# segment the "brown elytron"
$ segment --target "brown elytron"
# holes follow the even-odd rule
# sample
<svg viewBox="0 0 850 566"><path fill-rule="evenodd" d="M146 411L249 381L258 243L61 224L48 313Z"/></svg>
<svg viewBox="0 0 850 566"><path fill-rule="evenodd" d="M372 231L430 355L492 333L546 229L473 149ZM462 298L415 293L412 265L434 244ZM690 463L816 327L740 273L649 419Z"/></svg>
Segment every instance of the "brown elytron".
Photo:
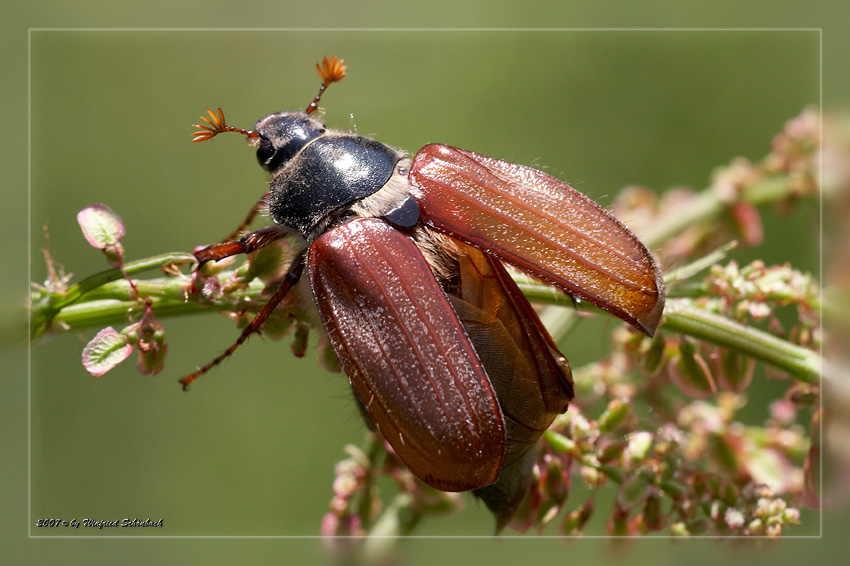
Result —
<svg viewBox="0 0 850 566"><path fill-rule="evenodd" d="M378 219L354 219L324 234L310 247L308 263L310 279L325 329L351 382L373 421L395 451L415 475L433 487L447 491L465 491L495 482L501 468L505 444L504 422L493 388L473 346L429 266L411 238Z"/></svg>
<svg viewBox="0 0 850 566"><path fill-rule="evenodd" d="M629 322L651 336L659 322L664 302L664 289L661 274L651 254L635 235L610 213L592 200L557 179L534 169L442 145L432 144L422 148L415 157L410 174L412 189L426 223L437 230L469 243Z"/></svg>

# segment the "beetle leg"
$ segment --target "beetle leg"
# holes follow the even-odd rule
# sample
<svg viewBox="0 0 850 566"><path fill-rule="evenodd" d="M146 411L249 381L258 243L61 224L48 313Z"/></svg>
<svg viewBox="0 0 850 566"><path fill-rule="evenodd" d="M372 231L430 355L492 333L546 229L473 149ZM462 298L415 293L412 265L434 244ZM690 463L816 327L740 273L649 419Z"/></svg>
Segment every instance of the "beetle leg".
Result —
<svg viewBox="0 0 850 566"><path fill-rule="evenodd" d="M272 225L248 234L237 241L209 245L194 252L199 268L209 261L217 261L235 255L251 253L291 234L290 230L277 225Z"/></svg>
<svg viewBox="0 0 850 566"><path fill-rule="evenodd" d="M195 380L233 354L238 347L252 334L259 331L260 327L283 299L300 279L303 273L305 252L300 253L295 259L275 292L257 315L243 330L241 334L234 343L223 353L207 364L188 376L180 380L184 390Z"/></svg>
<svg viewBox="0 0 850 566"><path fill-rule="evenodd" d="M232 233L222 240L223 243L235 241L239 234L244 231L247 227L254 219L260 211L261 211L267 206L268 202L269 192L266 193L253 207L240 226L235 229Z"/></svg>

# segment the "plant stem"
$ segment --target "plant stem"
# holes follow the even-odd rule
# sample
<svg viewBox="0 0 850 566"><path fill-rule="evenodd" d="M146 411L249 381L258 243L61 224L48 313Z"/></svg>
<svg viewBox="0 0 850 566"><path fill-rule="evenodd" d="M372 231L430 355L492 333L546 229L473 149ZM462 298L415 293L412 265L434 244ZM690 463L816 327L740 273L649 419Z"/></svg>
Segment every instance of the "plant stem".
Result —
<svg viewBox="0 0 850 566"><path fill-rule="evenodd" d="M369 531L369 536L365 541L363 551L365 556L373 558L383 556L396 542L397 537L408 535L415 527L423 517L422 513L415 508L413 497L407 493L399 493L381 515Z"/></svg>
<svg viewBox="0 0 850 566"><path fill-rule="evenodd" d="M693 307L688 300L670 298L665 310L664 325L670 330L746 354L785 371L807 383L817 383L821 374L822 358L816 353L765 332L745 326L729 318ZM67 305L57 310L54 319L72 329L127 323L129 314L140 306L128 282L120 277L120 270L114 269L88 278L53 301L33 302L33 317L44 320L57 305ZM246 288L235 291L229 295L231 300L219 303L207 301L198 294L193 295L185 293L189 278L182 276L136 281L139 297L150 299L158 318L199 313L206 310L225 312L234 310L234 300L252 300L262 293L264 286L259 280L252 281ZM570 298L535 280L519 275L516 279L521 290L531 301L559 306L554 310L544 312L542 316L554 335L564 334L576 319L572 309ZM167 254L127 264L125 269L131 273L157 268L180 259L185 260L187 254ZM226 271L217 275L223 286L232 278L234 271ZM93 287L93 281L103 282L97 287Z"/></svg>
<svg viewBox="0 0 850 566"><path fill-rule="evenodd" d="M81 281L67 290L60 299L53 304L55 308L60 309L74 303L84 295L110 282L120 280L125 277L175 264L196 262L195 257L188 253L174 252L140 260L128 263L122 268L115 268L91 276Z"/></svg>
<svg viewBox="0 0 850 566"><path fill-rule="evenodd" d="M696 308L682 300L670 300L666 306L664 317L664 328L748 355L785 371L806 383L817 384L821 375L822 359L820 355L763 331L743 325L726 317L701 309Z"/></svg>
<svg viewBox="0 0 850 566"><path fill-rule="evenodd" d="M125 277L175 264L194 262L194 256L188 253L174 252L131 262L126 264L121 268L114 268L90 276L72 286L62 293L34 293L32 298L31 327L32 337L36 337L45 332L54 320L66 309L93 291L117 280L123 280L127 283ZM89 322L83 326L91 326L99 322Z"/></svg>
<svg viewBox="0 0 850 566"><path fill-rule="evenodd" d="M710 220L720 215L730 204L722 200L714 189L710 187L697 194L687 207L677 210L676 214L668 215L662 219L650 230L640 238L649 249L657 247L694 224ZM744 188L740 196L741 200L757 206L763 204L780 200L790 195L791 187L785 175L766 178L757 184Z"/></svg>

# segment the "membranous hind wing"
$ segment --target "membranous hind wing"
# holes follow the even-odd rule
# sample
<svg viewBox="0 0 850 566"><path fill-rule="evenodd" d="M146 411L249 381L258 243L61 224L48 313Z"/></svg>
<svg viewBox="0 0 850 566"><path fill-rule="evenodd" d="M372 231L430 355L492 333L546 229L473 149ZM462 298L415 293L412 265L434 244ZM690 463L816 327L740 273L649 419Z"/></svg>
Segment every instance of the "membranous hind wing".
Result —
<svg viewBox="0 0 850 566"><path fill-rule="evenodd" d="M433 487L446 491L464 491L495 483L502 465L505 446L505 428L498 402L486 372L448 298L412 238L379 220L362 218L348 222L320 236L309 249L308 265L312 288L326 332L362 404L387 441L415 475Z"/></svg>
<svg viewBox="0 0 850 566"><path fill-rule="evenodd" d="M424 222L435 229L474 246L526 272L627 321L651 336L660 320L664 302L664 289L661 273L650 253L635 235L609 212L587 197L559 180L534 169L442 145L433 144L424 147L417 153L410 171L411 191L419 204Z"/></svg>
<svg viewBox="0 0 850 566"><path fill-rule="evenodd" d="M486 370L501 406L506 432L505 462L497 483L475 491L496 515L499 529L505 526L528 491L532 480L532 469L537 451L533 449L556 416L566 411L574 395L572 378L569 366L535 312L500 261L468 245L455 242L458 252L458 278L448 286L450 298Z"/></svg>

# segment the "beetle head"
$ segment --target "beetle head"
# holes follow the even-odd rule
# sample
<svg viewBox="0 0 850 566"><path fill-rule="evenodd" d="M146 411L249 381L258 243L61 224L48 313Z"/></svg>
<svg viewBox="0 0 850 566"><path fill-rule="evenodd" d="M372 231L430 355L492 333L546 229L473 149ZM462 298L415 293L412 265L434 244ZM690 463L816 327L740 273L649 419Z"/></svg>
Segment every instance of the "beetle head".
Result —
<svg viewBox="0 0 850 566"><path fill-rule="evenodd" d="M323 134L326 129L323 123L304 112L296 111L288 111L270 115L260 120L255 124L254 129L259 137L248 140L257 145L257 158L261 166L268 172L274 172L298 153L307 143Z"/></svg>
<svg viewBox="0 0 850 566"><path fill-rule="evenodd" d="M304 112L291 111L272 114L256 122L254 130L247 130L227 125L221 107L217 112L207 109L209 117L201 116L206 125L194 124L198 130L192 134L194 142L206 141L223 132L234 132L243 134L251 144L257 146L257 157L260 164L266 171L273 173L305 147L309 142L325 133L326 129L322 122L310 116L317 108L322 95L329 85L342 79L346 74L346 67L341 59L324 57L321 65L317 64L316 68L322 80L321 86L318 93Z"/></svg>

